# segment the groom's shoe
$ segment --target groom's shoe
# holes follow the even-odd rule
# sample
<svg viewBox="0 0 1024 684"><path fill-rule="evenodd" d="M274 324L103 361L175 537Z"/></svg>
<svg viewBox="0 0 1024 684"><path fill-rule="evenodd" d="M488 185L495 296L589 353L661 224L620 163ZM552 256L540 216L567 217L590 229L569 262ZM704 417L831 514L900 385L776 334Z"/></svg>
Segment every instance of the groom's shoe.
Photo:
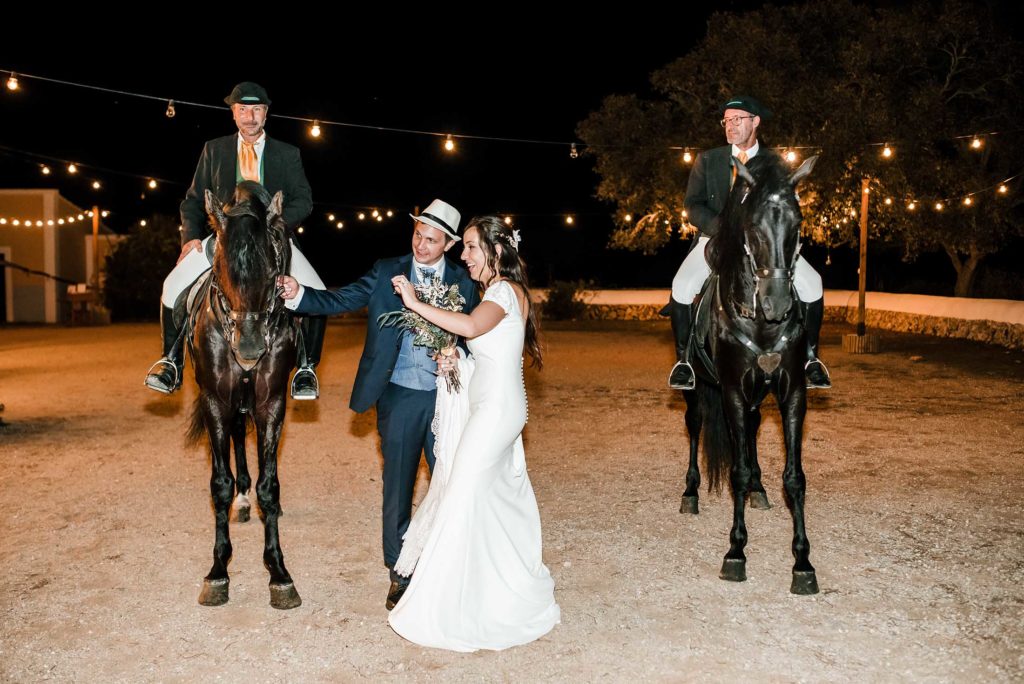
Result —
<svg viewBox="0 0 1024 684"><path fill-rule="evenodd" d="M409 585L409 580L404 578L397 580L392 580L388 594L386 604L387 610L392 610L402 597Z"/></svg>

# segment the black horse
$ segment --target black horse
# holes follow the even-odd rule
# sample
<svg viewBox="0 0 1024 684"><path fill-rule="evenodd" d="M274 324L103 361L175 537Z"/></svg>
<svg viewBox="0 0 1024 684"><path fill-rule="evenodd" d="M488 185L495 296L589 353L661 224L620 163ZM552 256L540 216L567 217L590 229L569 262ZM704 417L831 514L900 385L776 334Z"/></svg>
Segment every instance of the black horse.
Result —
<svg viewBox="0 0 1024 684"><path fill-rule="evenodd" d="M282 193L271 196L260 184L247 181L238 184L232 201L223 207L211 192L205 192L206 209L216 236L216 249L208 287L192 308L192 331L188 339L199 390L189 434L197 440L204 431L208 434L212 456L211 488L216 524L213 565L205 580L198 602L211 607L229 601L227 565L233 552L229 536L229 515L236 485L230 466L231 446L234 442L237 477L236 519L243 522L249 519L248 494L251 482L246 463L245 442L248 419L255 425L258 448L259 477L255 487L265 529L264 563L270 573L271 606L284 609L300 606L301 599L286 568L279 541L278 520L280 515L277 452L285 412L289 374L296 358L297 326L276 293L276 275L289 272L290 248L282 215Z"/></svg>
<svg viewBox="0 0 1024 684"><path fill-rule="evenodd" d="M747 533L744 518L747 495L753 508L769 508L757 459L756 442L761 419L761 402L772 392L781 412L786 450L786 463L783 476L785 495L793 516L794 530L792 548L795 559L791 592L810 595L818 591L815 571L809 560L809 545L804 526L805 478L801 463L801 445L806 406L805 364L806 341L793 281L795 263L799 254L801 214L795 186L812 171L816 157L810 158L792 173L777 155L757 155L746 167L736 159L737 178L722 215L720 232L710 240L704 253L713 273L697 311L697 356L705 361L697 364L697 389L684 392L687 405L685 418L690 441L690 459L680 512L697 513L700 476L697 464L698 441L702 427L706 428L705 453L710 488L717 487L728 470L734 503L734 521L720 578L744 582Z"/></svg>

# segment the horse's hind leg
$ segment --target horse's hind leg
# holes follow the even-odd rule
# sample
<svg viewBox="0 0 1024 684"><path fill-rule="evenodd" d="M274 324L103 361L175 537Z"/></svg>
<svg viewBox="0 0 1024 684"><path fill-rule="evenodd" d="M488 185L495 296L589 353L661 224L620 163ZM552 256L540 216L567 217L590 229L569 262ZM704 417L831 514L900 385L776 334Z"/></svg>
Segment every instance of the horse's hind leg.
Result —
<svg viewBox="0 0 1024 684"><path fill-rule="evenodd" d="M247 414L239 412L235 415L232 425L232 440L234 447L236 470L236 494L232 507L232 517L237 522L243 523L249 521L251 512L251 505L248 495L251 488L251 478L247 466L245 442L246 438Z"/></svg>
<svg viewBox="0 0 1024 684"><path fill-rule="evenodd" d="M215 606L227 603L229 596L229 582L227 566L232 554L228 523L229 509L234 491L234 480L230 467L230 439L228 409L218 404L216 400L204 397L201 401L210 441L212 468L210 485L215 513L215 540L212 568L204 580L204 585L198 600L201 605Z"/></svg>
<svg viewBox="0 0 1024 684"><path fill-rule="evenodd" d="M802 436L803 424L806 411L806 390L800 386L781 407L787 456L783 477L785 491L792 512L794 533L792 544L792 551L795 558L791 588L792 593L805 595L818 593L818 587L815 571L809 560L810 545L806 535L804 520L805 486L805 477L802 468Z"/></svg>
<svg viewBox="0 0 1024 684"><path fill-rule="evenodd" d="M757 457L757 436L762 417L761 410L758 406L748 415L747 430L747 438L751 475L750 484L748 488L748 502L751 508L765 510L770 509L771 507L761 480L761 471Z"/></svg>
<svg viewBox="0 0 1024 684"><path fill-rule="evenodd" d="M264 521L265 535L264 563L270 574L271 605L275 608L286 609L298 607L301 603L301 599L286 568L279 540L278 521L280 513L280 490L277 472L277 451L284 414L284 398L271 400L269 408L264 410L264 414L256 418L260 475L256 485L257 497Z"/></svg>
<svg viewBox="0 0 1024 684"><path fill-rule="evenodd" d="M689 438L689 463L686 475L686 487L682 497L680 513L698 514L699 510L699 491L701 480L698 464L698 454L699 438L703 423L698 397L696 391L688 390L683 392L686 402L685 421Z"/></svg>

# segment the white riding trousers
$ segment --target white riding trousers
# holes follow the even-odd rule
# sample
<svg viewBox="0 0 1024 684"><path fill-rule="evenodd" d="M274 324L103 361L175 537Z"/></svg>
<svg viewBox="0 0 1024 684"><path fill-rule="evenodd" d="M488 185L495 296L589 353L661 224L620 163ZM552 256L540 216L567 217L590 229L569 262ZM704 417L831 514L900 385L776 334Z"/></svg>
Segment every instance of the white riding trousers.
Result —
<svg viewBox="0 0 1024 684"><path fill-rule="evenodd" d="M704 257L705 248L709 238L705 236L701 236L678 270L672 282L672 299L681 304L690 305L698 294L704 282L710 275L711 271ZM816 301L823 296L822 277L802 257L798 257L794 270L794 284L801 301L808 303Z"/></svg>
<svg viewBox="0 0 1024 684"><path fill-rule="evenodd" d="M161 301L164 306L172 307L180 294L198 277L213 266L206 256L207 242L215 236L211 235L202 241L201 249L191 251L177 264L164 281ZM319 289L326 289L324 284L314 269L291 239L291 261L289 274L303 285Z"/></svg>

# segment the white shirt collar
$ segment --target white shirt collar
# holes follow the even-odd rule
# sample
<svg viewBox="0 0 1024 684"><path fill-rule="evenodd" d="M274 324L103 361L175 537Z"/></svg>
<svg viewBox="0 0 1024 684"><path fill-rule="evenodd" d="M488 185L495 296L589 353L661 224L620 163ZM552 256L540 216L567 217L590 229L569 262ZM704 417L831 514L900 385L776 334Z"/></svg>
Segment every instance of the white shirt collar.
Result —
<svg viewBox="0 0 1024 684"><path fill-rule="evenodd" d="M757 155L759 148L759 142L755 140L755 143L749 149L745 151L747 156L748 161ZM737 145L732 145L732 157L738 157L739 153L743 151Z"/></svg>
<svg viewBox="0 0 1024 684"><path fill-rule="evenodd" d="M414 256L413 261L417 281L421 281L419 269L424 268L434 269L436 275L443 280L445 272L445 258L443 254L438 261L432 264L423 264L417 261Z"/></svg>
<svg viewBox="0 0 1024 684"><path fill-rule="evenodd" d="M254 144L254 148L258 155L261 155L265 144L266 137L266 133L264 130ZM237 149L240 150L244 141L240 132L237 135Z"/></svg>

